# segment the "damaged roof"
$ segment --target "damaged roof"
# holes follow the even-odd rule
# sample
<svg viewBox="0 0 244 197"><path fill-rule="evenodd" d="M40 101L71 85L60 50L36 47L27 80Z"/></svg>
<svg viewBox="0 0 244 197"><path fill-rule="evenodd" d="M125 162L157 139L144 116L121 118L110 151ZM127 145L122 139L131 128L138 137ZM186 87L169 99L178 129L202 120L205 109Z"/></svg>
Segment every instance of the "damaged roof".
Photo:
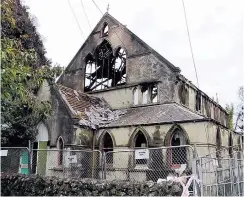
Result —
<svg viewBox="0 0 244 197"><path fill-rule="evenodd" d="M72 111L73 115L79 115L79 117L84 119L88 119L88 118L85 112L90 110L91 107L94 106L104 107L109 108L109 106L107 102L104 99L93 96L80 92L77 91L70 88L66 87L62 85L58 85L58 88L63 99L70 109Z"/></svg>
<svg viewBox="0 0 244 197"><path fill-rule="evenodd" d="M118 120L110 122L110 123L103 127L120 127L134 125L146 125L150 124L169 123L176 122L197 121L204 121L206 118L191 111L187 108L176 103L169 103L165 104L156 105L148 106L144 106L115 110L118 111L125 111L124 115L119 118Z"/></svg>

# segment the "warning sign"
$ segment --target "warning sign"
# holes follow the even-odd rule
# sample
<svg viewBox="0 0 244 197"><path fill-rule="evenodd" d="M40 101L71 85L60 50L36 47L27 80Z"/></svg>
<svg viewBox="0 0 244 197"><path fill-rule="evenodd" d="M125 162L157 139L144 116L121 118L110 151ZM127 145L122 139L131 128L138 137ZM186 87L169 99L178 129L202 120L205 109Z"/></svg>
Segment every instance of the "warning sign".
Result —
<svg viewBox="0 0 244 197"><path fill-rule="evenodd" d="M139 150L135 150L135 159L149 159L149 150L147 149L137 149Z"/></svg>
<svg viewBox="0 0 244 197"><path fill-rule="evenodd" d="M8 152L8 150L0 150L0 156L7 156Z"/></svg>

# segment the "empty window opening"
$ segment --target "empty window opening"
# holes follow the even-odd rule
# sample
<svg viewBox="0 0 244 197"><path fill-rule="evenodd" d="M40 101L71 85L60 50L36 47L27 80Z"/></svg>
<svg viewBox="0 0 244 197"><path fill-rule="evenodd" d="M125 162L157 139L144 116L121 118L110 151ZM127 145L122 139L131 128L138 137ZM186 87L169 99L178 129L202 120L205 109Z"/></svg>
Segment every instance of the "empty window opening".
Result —
<svg viewBox="0 0 244 197"><path fill-rule="evenodd" d="M109 133L107 133L104 135L103 146L103 152L106 153L110 151L113 151L113 141ZM106 155L106 163L110 163L109 164L113 163L113 153L109 153L107 154Z"/></svg>
<svg viewBox="0 0 244 197"><path fill-rule="evenodd" d="M147 90L143 92L142 95L143 100L143 104L147 104L148 102L148 90Z"/></svg>
<svg viewBox="0 0 244 197"><path fill-rule="evenodd" d="M109 27L107 23L105 23L103 27L102 34L102 36L108 36L109 31Z"/></svg>
<svg viewBox="0 0 244 197"><path fill-rule="evenodd" d="M119 48L117 51L115 61L114 70L115 74L114 75L114 83L118 85L122 85L125 84L126 80L126 53L124 49L123 48Z"/></svg>
<svg viewBox="0 0 244 197"><path fill-rule="evenodd" d="M172 148L172 164L186 164L187 162L187 156L186 147L175 147L177 148ZM171 146L177 146L186 145L186 140L184 136L183 135L181 130L177 129L172 136L171 141Z"/></svg>
<svg viewBox="0 0 244 197"><path fill-rule="evenodd" d="M158 101L158 89L156 85L157 84L153 84L151 88L151 102L153 103L157 103Z"/></svg>
<svg viewBox="0 0 244 197"><path fill-rule="evenodd" d="M158 89L156 84L150 83L152 84L146 84L142 85L141 89L142 95L142 103L144 104L153 103L157 103L158 101Z"/></svg>
<svg viewBox="0 0 244 197"><path fill-rule="evenodd" d="M229 153L230 157L233 157L233 144L232 133L230 133L229 138L228 142L229 141L228 143L229 147Z"/></svg>
<svg viewBox="0 0 244 197"><path fill-rule="evenodd" d="M142 132L140 131L139 131L136 136L135 139L135 149L146 148L147 146L147 142L146 138ZM147 164L147 159L136 159L136 164Z"/></svg>
<svg viewBox="0 0 244 197"><path fill-rule="evenodd" d="M134 105L138 105L138 98L139 100L138 95L138 88L136 88L138 87L134 88L133 93L133 103Z"/></svg>
<svg viewBox="0 0 244 197"><path fill-rule="evenodd" d="M197 92L196 95L196 108L195 106L196 110L197 111L201 111L201 96L200 92Z"/></svg>
<svg viewBox="0 0 244 197"><path fill-rule="evenodd" d="M58 164L59 166L63 164L63 153L64 145L63 141L61 137L59 137L58 142L58 151L59 149L58 154Z"/></svg>
<svg viewBox="0 0 244 197"><path fill-rule="evenodd" d="M106 88L118 86L123 85L126 83L126 54L124 49L120 48L119 48L115 54L115 56L113 56L113 51L111 46L107 40L104 40L101 45L98 46L95 53L95 58L92 57L92 55L88 55L86 59L85 78L85 92L88 91L106 89Z"/></svg>
<svg viewBox="0 0 244 197"><path fill-rule="evenodd" d="M184 105L188 105L189 99L189 95L188 90L185 84L182 84L179 89L179 94L180 102Z"/></svg>
<svg viewBox="0 0 244 197"><path fill-rule="evenodd" d="M210 101L206 98L205 102L205 106L207 117L210 117L211 119L211 105Z"/></svg>
<svg viewBox="0 0 244 197"><path fill-rule="evenodd" d="M221 135L220 130L221 129L217 128L216 139L216 156L218 160L218 163L220 163L220 160L219 160L221 156Z"/></svg>

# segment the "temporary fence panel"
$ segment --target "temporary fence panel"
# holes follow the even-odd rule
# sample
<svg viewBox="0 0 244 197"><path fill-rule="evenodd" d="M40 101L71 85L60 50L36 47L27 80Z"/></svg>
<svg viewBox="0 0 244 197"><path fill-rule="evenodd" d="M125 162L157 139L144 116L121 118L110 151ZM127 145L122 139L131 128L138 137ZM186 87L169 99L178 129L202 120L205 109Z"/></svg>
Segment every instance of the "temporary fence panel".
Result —
<svg viewBox="0 0 244 197"><path fill-rule="evenodd" d="M93 150L70 150L48 149L33 149L32 152L32 163L31 161L32 169L32 173L37 174L43 176L69 177L81 178L85 178L102 179L102 155L100 151L96 150L92 151Z"/></svg>
<svg viewBox="0 0 244 197"><path fill-rule="evenodd" d="M202 183L202 194L205 196L243 196L244 194L243 190L244 180L243 154L242 151L235 147L230 147L228 147L207 155L199 158L200 165L198 166ZM229 151L230 148L232 149L231 154Z"/></svg>
<svg viewBox="0 0 244 197"><path fill-rule="evenodd" d="M177 176L185 174L185 175L192 174L193 150L192 146L173 146L171 147L149 148L139 149L121 150L106 152L104 159L105 163L104 170L104 177L108 180L138 181L152 181L156 182L159 178L162 179L166 179L170 175Z"/></svg>

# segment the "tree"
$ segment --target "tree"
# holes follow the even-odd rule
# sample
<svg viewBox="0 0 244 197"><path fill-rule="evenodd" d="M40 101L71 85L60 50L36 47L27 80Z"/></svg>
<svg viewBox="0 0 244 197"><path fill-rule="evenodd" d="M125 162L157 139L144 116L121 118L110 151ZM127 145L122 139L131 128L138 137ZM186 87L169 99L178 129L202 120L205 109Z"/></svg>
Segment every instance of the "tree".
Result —
<svg viewBox="0 0 244 197"><path fill-rule="evenodd" d="M232 130L234 129L234 106L232 102L231 104L227 104L226 106L226 110L228 113L229 114L228 121L229 128Z"/></svg>
<svg viewBox="0 0 244 197"><path fill-rule="evenodd" d="M50 84L54 83L55 76L62 71L59 67L52 68L48 65L40 65L45 62L48 63L43 55L45 51L40 52L43 46L42 44L32 45L25 45L34 41L37 37L33 40L27 38L23 38L31 26L30 24L20 23L27 26L21 26L16 18L16 14L15 9L22 9L18 1L12 0L6 0L1 2L2 24L3 24L2 29L3 33L1 39L1 140L2 146L23 146L27 145L28 141L35 139L36 133L36 127L40 121L48 117L51 112L51 106L49 102L41 102L37 101L36 96L37 91L42 84L43 80L47 80ZM25 13L29 16L26 10L24 8L23 11L18 11L17 13Z"/></svg>
<svg viewBox="0 0 244 197"><path fill-rule="evenodd" d="M44 47L42 42L41 37L38 33L33 23L35 19L31 19L31 17L29 13L28 12L28 8L20 3L20 0L3 0L2 3L1 15L2 17L1 23L2 29L1 34L2 32L2 37L18 40L19 44L21 44L21 47L26 50L34 49L36 53L36 59L35 64L29 66L38 67L45 65L50 65L51 63L52 62L45 57L46 51Z"/></svg>

